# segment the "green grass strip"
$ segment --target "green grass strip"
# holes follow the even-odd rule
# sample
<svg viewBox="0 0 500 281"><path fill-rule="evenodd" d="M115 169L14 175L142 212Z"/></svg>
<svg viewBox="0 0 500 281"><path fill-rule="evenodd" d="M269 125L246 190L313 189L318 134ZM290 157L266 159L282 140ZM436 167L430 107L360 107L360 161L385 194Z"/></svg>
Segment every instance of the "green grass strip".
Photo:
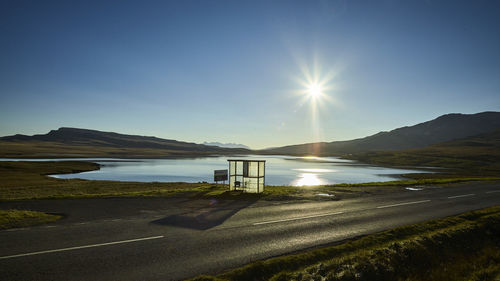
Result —
<svg viewBox="0 0 500 281"><path fill-rule="evenodd" d="M32 226L56 221L61 218L61 216L49 214L33 211L23 210L10 209L6 210L0 210L0 229L6 229L24 227Z"/></svg>

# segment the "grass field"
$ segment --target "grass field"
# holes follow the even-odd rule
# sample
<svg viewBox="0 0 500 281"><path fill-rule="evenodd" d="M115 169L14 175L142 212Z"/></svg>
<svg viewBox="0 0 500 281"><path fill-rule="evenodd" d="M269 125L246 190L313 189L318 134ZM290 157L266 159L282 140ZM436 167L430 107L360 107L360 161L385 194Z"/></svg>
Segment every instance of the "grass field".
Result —
<svg viewBox="0 0 500 281"><path fill-rule="evenodd" d="M330 280L441 280L500 280L500 206L477 211L469 212L460 215L397 228L328 247L311 250L297 254L260 261L214 276L198 276L191 281L212 280Z"/></svg>
<svg viewBox="0 0 500 281"><path fill-rule="evenodd" d="M8 210L0 210L0 229L4 229L33 226L46 223L53 222L61 218L61 216L32 211L22 210L10 209Z"/></svg>

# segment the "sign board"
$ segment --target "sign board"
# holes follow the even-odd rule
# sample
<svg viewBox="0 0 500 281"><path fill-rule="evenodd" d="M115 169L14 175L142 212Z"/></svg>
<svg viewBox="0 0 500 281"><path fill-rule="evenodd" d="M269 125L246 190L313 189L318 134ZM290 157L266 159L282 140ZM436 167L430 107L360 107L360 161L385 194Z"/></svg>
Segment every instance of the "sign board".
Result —
<svg viewBox="0 0 500 281"><path fill-rule="evenodd" d="M228 178L228 170L214 170L214 181L226 181Z"/></svg>

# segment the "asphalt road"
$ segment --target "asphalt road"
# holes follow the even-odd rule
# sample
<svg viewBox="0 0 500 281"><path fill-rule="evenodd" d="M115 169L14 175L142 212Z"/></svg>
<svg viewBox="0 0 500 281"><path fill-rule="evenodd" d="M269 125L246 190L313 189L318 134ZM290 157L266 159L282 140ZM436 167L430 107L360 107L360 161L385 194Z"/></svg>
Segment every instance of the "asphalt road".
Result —
<svg viewBox="0 0 500 281"><path fill-rule="evenodd" d="M468 183L450 187L432 187L417 191L406 191L334 201L294 202L244 201L186 200L181 198L119 199L49 200L0 203L0 209L12 208L29 209L64 214L65 218L57 223L36 227L0 231L0 279L5 280L174 280L183 279L206 273L215 273L254 261L333 243L361 235L381 231L393 227L456 214L466 211L500 204L500 183Z"/></svg>

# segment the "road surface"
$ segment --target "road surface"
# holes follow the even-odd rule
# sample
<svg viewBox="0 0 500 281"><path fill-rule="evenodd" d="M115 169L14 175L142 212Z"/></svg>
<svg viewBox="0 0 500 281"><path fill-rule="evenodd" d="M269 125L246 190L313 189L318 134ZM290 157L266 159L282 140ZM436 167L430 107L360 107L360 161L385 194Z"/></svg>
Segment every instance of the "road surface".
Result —
<svg viewBox="0 0 500 281"><path fill-rule="evenodd" d="M0 203L2 209L12 208L29 209L64 214L65 218L56 223L35 227L0 231L0 275L2 280L176 280L188 278L200 274L213 274L254 261L333 243L365 234L377 232L394 227L452 215L471 210L500 205L500 183L468 183L450 187L431 187L416 191L405 191L333 201L286 202L282 201L236 201L190 200L179 198L138 198L134 199L120 198L69 200L47 200Z"/></svg>

